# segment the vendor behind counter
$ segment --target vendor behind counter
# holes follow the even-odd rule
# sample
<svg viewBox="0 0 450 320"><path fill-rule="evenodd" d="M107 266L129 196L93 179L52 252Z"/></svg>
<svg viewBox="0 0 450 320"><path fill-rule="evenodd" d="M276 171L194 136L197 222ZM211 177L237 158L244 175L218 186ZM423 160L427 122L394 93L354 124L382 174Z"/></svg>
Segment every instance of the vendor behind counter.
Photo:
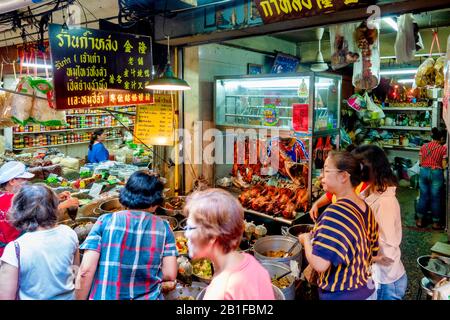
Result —
<svg viewBox="0 0 450 320"><path fill-rule="evenodd" d="M94 132L91 138L88 148L89 148L87 157L89 163L97 163L101 162L106 161L109 159L109 152L105 146L104 146L103 142L106 138L106 134L103 129L99 129L95 131Z"/></svg>

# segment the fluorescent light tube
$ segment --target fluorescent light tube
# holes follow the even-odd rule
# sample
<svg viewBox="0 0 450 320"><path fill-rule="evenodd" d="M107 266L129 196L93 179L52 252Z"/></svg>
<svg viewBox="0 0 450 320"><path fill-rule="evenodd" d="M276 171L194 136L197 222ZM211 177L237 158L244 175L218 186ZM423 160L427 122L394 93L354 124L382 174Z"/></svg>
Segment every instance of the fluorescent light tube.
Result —
<svg viewBox="0 0 450 320"><path fill-rule="evenodd" d="M417 73L417 69L399 69L397 70L384 70L380 71L380 75L402 75L411 74L415 74Z"/></svg>
<svg viewBox="0 0 450 320"><path fill-rule="evenodd" d="M415 79L402 79L397 81L400 83L414 83L415 81Z"/></svg>
<svg viewBox="0 0 450 320"><path fill-rule="evenodd" d="M383 21L390 25L395 31L398 31L398 26L396 22L395 22L393 18L387 17L388 18L383 18Z"/></svg>
<svg viewBox="0 0 450 320"><path fill-rule="evenodd" d="M26 63L26 62L21 65L24 67L34 68L45 69L52 69L52 66L50 65L39 64L31 63Z"/></svg>

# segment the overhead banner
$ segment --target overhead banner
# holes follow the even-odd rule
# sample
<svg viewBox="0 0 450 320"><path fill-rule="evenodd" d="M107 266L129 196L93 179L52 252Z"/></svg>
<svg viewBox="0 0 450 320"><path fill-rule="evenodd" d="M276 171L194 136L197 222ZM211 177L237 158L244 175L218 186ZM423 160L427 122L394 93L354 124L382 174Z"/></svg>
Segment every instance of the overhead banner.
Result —
<svg viewBox="0 0 450 320"><path fill-rule="evenodd" d="M50 49L52 58L56 104L56 109L64 109L136 105L153 103L152 94L145 87L145 82L151 81L152 55L151 38L147 36L134 35L83 28L64 28L60 25L51 24L49 28Z"/></svg>
<svg viewBox="0 0 450 320"><path fill-rule="evenodd" d="M254 1L262 19L265 24L313 16L335 12L363 5L367 5L368 1L366 0L254 0Z"/></svg>
<svg viewBox="0 0 450 320"><path fill-rule="evenodd" d="M140 139L135 139L136 144L137 143L143 142L148 145L163 146L173 146L175 134L173 105L171 95L154 95L154 104L137 106L136 121L134 135Z"/></svg>

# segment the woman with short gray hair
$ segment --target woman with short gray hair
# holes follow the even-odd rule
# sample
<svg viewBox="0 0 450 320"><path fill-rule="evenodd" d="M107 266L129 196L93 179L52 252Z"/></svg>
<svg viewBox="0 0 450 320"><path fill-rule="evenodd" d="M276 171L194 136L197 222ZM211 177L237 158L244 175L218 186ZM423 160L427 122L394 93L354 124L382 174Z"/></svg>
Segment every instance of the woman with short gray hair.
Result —
<svg viewBox="0 0 450 320"><path fill-rule="evenodd" d="M70 227L63 225L57 225L57 216L58 198L52 190L43 185L26 185L14 197L10 218L17 229L25 233L16 240L7 245L1 258L0 273L0 300L7 300L19 299L24 300L71 300L74 296L74 280L73 273L74 267L79 265L78 239L76 234Z"/></svg>

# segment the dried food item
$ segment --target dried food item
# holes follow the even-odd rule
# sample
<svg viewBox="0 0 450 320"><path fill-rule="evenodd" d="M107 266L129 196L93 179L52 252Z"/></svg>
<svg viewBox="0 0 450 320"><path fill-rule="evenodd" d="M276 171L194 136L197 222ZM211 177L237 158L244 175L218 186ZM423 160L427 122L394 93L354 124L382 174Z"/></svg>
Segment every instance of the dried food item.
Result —
<svg viewBox="0 0 450 320"><path fill-rule="evenodd" d="M434 59L430 57L425 60L419 67L416 74L415 80L417 87L421 87L430 86L434 85L436 76L436 71L434 67L435 63Z"/></svg>
<svg viewBox="0 0 450 320"><path fill-rule="evenodd" d="M255 231L255 235L256 239L258 239L266 235L267 233L267 229L264 225L263 223L262 225L260 225L256 226Z"/></svg>
<svg viewBox="0 0 450 320"><path fill-rule="evenodd" d="M180 296L175 300L194 300L196 299L192 296Z"/></svg>
<svg viewBox="0 0 450 320"><path fill-rule="evenodd" d="M8 92L0 92L0 127L11 127L15 125L15 124L12 119L12 108L10 102L10 101L12 94Z"/></svg>
<svg viewBox="0 0 450 320"><path fill-rule="evenodd" d="M247 238L250 241L254 232L255 232L256 226L253 222L254 221L250 222L244 221L244 231Z"/></svg>
<svg viewBox="0 0 450 320"><path fill-rule="evenodd" d="M184 256L181 256L177 258L178 269L178 273L182 276L186 277L190 277L192 275L193 271L193 267L191 263L188 258Z"/></svg>
<svg viewBox="0 0 450 320"><path fill-rule="evenodd" d="M271 258L283 258L287 256L292 256L292 254L287 255L287 251L281 250L270 250L266 252L265 251L264 255Z"/></svg>
<svg viewBox="0 0 450 320"><path fill-rule="evenodd" d="M375 88L378 86L380 77L379 76L380 63L379 54L379 40L378 33L379 35L378 27L369 28L366 21L363 21L354 32L354 40L360 50L361 58L354 66L353 83L354 86L359 89L370 90Z"/></svg>
<svg viewBox="0 0 450 320"><path fill-rule="evenodd" d="M277 276L276 276L271 279L272 284L276 286L281 289L284 289L289 287L292 283L288 277L286 276L282 278L277 280Z"/></svg>
<svg viewBox="0 0 450 320"><path fill-rule="evenodd" d="M444 87L445 81L444 73L444 69L446 62L446 57L444 56L437 58L435 65L434 66L436 76L435 79L435 86L438 87Z"/></svg>
<svg viewBox="0 0 450 320"><path fill-rule="evenodd" d="M331 65L334 70L342 68L352 63L356 62L359 58L359 54L355 52L354 43L352 37L353 32L356 26L355 24L343 24L341 25L335 25L330 27L330 35L332 52L331 57Z"/></svg>

